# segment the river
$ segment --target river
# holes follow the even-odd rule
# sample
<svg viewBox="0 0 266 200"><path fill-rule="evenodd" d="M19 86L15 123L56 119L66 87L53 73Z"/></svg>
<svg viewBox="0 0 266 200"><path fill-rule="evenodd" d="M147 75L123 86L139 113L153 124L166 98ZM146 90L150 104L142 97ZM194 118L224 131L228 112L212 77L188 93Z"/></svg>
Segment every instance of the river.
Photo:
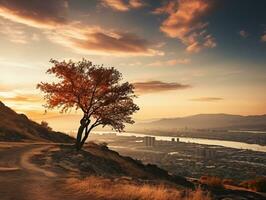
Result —
<svg viewBox="0 0 266 200"><path fill-rule="evenodd" d="M257 151L262 152L266 152L266 146L259 145L257 144L250 144L242 142L238 142L222 140L208 139L197 138L181 137L160 136L158 136L131 132L126 132L120 133L109 131L95 131L94 133L98 134L111 133L115 133L119 136L135 136L139 137L152 136L156 138L156 140L171 141L173 137L174 139L179 138L179 141L182 142L189 143L193 143L207 145L211 145L227 147L231 148L242 149Z"/></svg>

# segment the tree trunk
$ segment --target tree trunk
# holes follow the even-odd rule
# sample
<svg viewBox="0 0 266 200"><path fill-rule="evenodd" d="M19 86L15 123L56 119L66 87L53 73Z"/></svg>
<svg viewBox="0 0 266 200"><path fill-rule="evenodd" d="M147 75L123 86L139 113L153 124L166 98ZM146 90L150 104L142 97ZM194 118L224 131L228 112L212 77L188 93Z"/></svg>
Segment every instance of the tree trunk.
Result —
<svg viewBox="0 0 266 200"><path fill-rule="evenodd" d="M79 151L82 147L85 142L85 140L83 143L82 137L84 129L85 129L85 133L86 135L85 134L86 139L88 136L86 136L90 131L91 129L89 131L87 130L89 123L90 125L90 120L85 114L82 119L80 121L80 126L78 130L76 141L75 147L76 145L76 150Z"/></svg>
<svg viewBox="0 0 266 200"><path fill-rule="evenodd" d="M83 132L85 128L84 124L81 124L78 130L76 141L75 147L76 145L76 149L78 152L81 148L81 141Z"/></svg>
<svg viewBox="0 0 266 200"><path fill-rule="evenodd" d="M86 141L89 135L89 134L93 127L90 127L89 130L86 131L84 136L81 142L80 143L80 150L82 148Z"/></svg>

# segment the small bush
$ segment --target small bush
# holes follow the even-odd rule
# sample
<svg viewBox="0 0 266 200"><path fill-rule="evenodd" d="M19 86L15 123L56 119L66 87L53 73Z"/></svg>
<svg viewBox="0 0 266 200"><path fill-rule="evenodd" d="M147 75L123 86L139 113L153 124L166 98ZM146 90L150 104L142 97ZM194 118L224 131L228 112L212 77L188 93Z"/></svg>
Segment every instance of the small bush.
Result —
<svg viewBox="0 0 266 200"><path fill-rule="evenodd" d="M259 192L266 192L266 177L261 177L263 178L258 178L253 180L249 180L241 182L240 185L241 186L246 188L249 189Z"/></svg>
<svg viewBox="0 0 266 200"><path fill-rule="evenodd" d="M237 186L237 183L232 179L223 179L222 182L223 185L228 185Z"/></svg>
<svg viewBox="0 0 266 200"><path fill-rule="evenodd" d="M41 126L45 128L49 131L52 131L52 129L49 125L48 122L45 121L41 121Z"/></svg>
<svg viewBox="0 0 266 200"><path fill-rule="evenodd" d="M203 184L204 184L210 187L219 188L223 188L223 183L222 179L218 177L208 176L202 176L200 179L200 183Z"/></svg>

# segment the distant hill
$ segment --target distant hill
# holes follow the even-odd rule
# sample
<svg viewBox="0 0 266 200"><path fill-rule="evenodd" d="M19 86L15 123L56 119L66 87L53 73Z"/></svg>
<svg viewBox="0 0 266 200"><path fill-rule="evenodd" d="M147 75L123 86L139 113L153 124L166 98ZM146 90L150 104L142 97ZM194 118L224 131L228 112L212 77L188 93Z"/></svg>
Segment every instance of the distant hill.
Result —
<svg viewBox="0 0 266 200"><path fill-rule="evenodd" d="M147 123L140 123L133 126L133 128L138 129L166 130L181 128L205 129L241 129L262 130L266 130L266 115L243 116L239 115L221 114L199 114L193 116L174 118L168 118L162 119Z"/></svg>
<svg viewBox="0 0 266 200"><path fill-rule="evenodd" d="M70 142L74 140L73 138L63 133L52 131L45 127L27 118L27 116L23 114L19 114L14 111L8 107L6 106L0 101L0 141L41 141L45 142L49 141L56 142Z"/></svg>

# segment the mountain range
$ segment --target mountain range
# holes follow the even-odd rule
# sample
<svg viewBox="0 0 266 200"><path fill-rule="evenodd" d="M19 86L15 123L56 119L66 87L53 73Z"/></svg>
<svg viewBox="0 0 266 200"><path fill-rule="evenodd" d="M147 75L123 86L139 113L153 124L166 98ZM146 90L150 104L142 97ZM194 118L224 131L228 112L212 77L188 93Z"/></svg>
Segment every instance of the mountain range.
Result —
<svg viewBox="0 0 266 200"><path fill-rule="evenodd" d="M138 123L133 126L133 129L143 130L147 129L154 130L163 130L182 129L186 128L191 129L220 129L243 130L266 130L266 115L256 115L244 116L240 115L222 114L198 114L193 116L173 118L167 118L156 120L151 122L143 123Z"/></svg>

